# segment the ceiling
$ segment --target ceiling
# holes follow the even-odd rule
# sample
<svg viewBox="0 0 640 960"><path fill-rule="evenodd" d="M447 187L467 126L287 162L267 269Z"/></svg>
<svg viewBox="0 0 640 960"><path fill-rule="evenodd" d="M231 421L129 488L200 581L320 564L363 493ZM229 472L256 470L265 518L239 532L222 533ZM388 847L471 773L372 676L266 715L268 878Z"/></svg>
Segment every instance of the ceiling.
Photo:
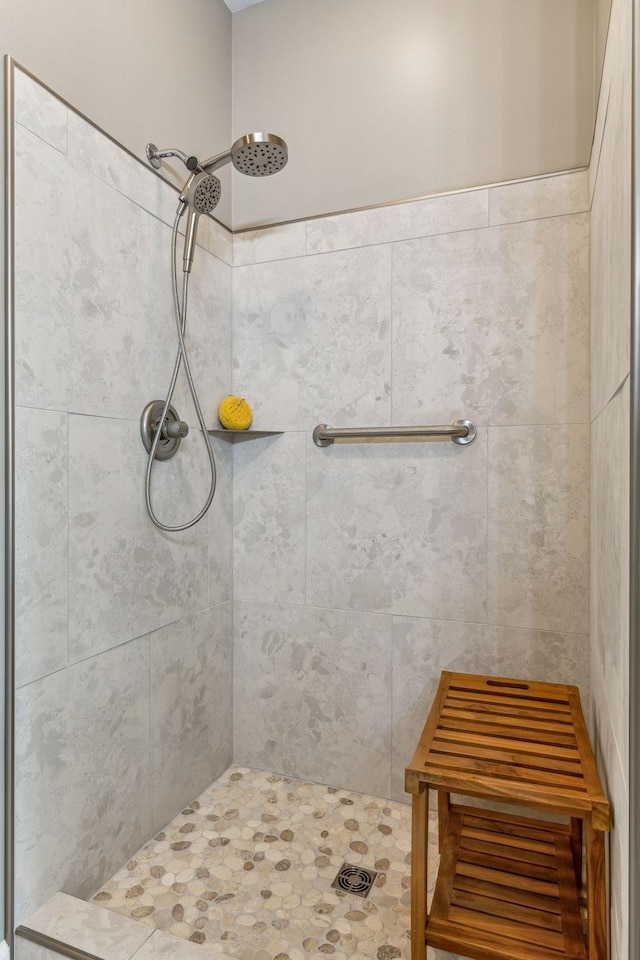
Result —
<svg viewBox="0 0 640 960"><path fill-rule="evenodd" d="M229 9L233 12L235 12L260 2L263 0L224 0Z"/></svg>

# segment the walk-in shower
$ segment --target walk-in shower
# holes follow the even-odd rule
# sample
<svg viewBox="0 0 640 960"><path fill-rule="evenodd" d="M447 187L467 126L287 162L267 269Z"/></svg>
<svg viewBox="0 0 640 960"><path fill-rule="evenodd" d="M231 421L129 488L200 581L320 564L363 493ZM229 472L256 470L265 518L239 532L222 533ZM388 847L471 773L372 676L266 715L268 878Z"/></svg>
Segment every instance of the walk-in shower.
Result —
<svg viewBox="0 0 640 960"><path fill-rule="evenodd" d="M145 406L141 419L142 440L149 455L145 478L145 498L149 517L158 528L168 532L177 532L190 528L205 516L214 497L216 485L216 470L215 459L190 368L185 342L189 277L193 263L199 217L212 213L221 198L221 183L212 173L230 161L237 170L247 176L263 177L278 173L287 164L288 152L286 142L274 134L258 132L248 134L235 141L231 148L200 163L197 158L174 148L160 150L152 143L147 144L146 153L150 163L156 169L160 168L162 159L178 157L191 173L181 192L172 230L171 259L173 298L178 341L177 353L166 401L154 400ZM206 502L196 516L183 524L167 525L157 518L151 502L151 473L154 459L165 460L175 455L182 439L188 435L189 428L171 404L181 364L184 370L208 456L211 480ZM183 259L183 279L181 292L178 284L177 241L181 219L187 213Z"/></svg>

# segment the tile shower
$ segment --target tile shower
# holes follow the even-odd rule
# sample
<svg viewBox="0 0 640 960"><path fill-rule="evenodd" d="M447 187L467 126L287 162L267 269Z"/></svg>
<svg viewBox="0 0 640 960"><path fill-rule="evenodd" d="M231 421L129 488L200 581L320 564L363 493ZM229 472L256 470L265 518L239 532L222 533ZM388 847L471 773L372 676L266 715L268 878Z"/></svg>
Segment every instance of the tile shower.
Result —
<svg viewBox="0 0 640 960"><path fill-rule="evenodd" d="M207 520L181 535L160 534L147 520L142 495L145 455L139 439L139 415L148 398L163 395L174 349L168 255L175 192L21 72L16 75L16 358L18 605L18 921L23 920L57 891L88 899L233 763L370 797L402 815L402 775L442 668L578 683L588 698L589 310L589 177L585 171L241 234L233 238L211 220L201 232L193 274L189 339L206 417L214 424L218 400L230 391L248 397L254 408L254 428L284 431L281 436L231 447L218 440L219 490ZM478 439L468 448L443 443L314 447L310 433L318 422L347 426L449 422L461 416L478 422ZM205 462L192 438L155 476L159 506L189 515L207 490ZM193 420L184 392L178 399L182 417Z"/></svg>

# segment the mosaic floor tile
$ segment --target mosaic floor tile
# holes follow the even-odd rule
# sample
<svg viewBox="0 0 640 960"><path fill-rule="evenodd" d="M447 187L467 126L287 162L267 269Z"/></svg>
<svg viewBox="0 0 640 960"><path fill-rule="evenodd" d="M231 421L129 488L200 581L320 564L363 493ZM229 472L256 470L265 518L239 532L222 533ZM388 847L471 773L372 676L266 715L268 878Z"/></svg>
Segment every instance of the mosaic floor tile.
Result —
<svg viewBox="0 0 640 960"><path fill-rule="evenodd" d="M234 766L194 801L95 894L93 901L108 909L184 939L207 946L203 957L219 955L244 960L405 960L410 957L410 807L400 803ZM377 871L376 881L366 900L330 887L344 861ZM437 865L434 847L430 863Z"/></svg>

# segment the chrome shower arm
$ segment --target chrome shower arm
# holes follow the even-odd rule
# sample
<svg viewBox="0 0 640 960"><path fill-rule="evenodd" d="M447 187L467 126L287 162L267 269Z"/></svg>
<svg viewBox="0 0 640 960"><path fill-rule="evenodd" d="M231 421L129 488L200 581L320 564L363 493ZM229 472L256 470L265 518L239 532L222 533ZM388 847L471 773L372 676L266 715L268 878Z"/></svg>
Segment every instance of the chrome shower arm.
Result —
<svg viewBox="0 0 640 960"><path fill-rule="evenodd" d="M146 147L146 155L149 162L156 170L162 166L160 160L171 157L175 157L181 160L190 171L201 171L202 169L198 162L196 157L188 155L179 149L171 148L159 150L156 145L152 143L148 143Z"/></svg>
<svg viewBox="0 0 640 960"><path fill-rule="evenodd" d="M231 151L227 150L215 155L204 161L201 165L203 170L207 172L211 172L226 164L231 158Z"/></svg>

